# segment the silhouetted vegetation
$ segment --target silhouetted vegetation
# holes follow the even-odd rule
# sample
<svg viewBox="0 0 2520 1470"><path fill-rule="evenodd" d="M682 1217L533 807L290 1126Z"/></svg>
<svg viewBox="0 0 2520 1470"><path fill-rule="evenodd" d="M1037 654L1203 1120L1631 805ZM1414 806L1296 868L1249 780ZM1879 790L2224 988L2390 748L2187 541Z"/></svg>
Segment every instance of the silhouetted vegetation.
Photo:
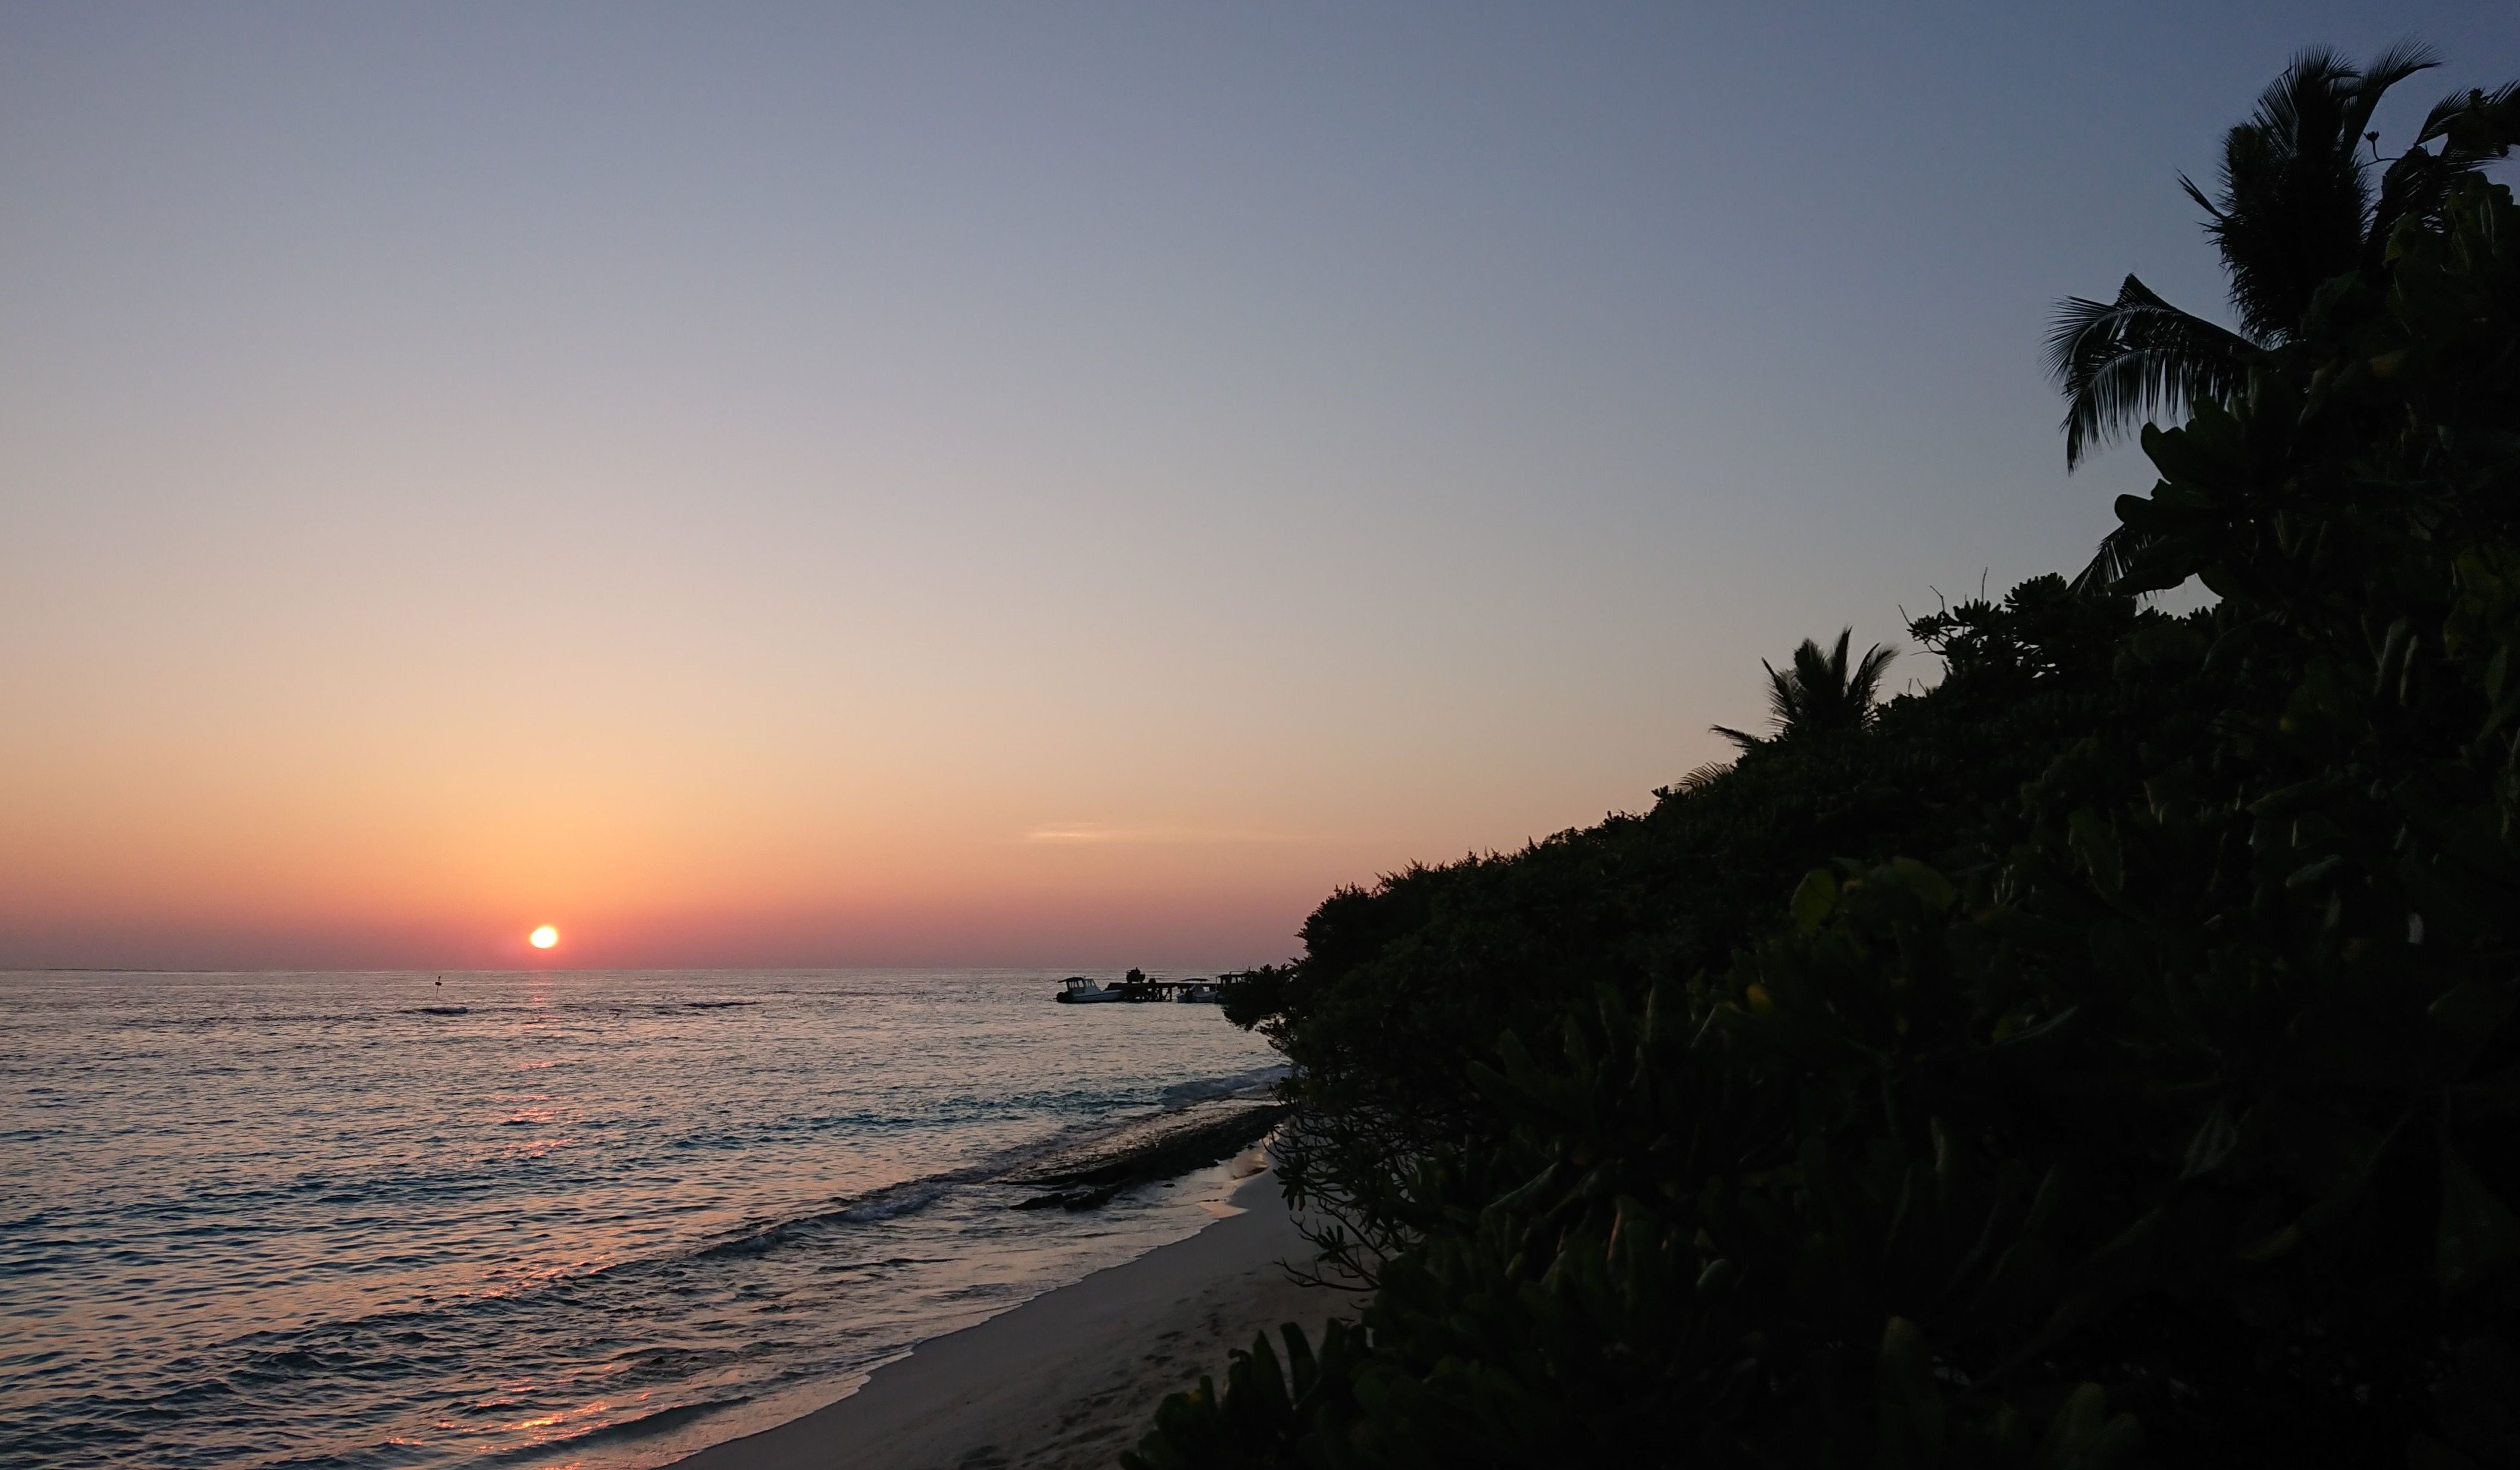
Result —
<svg viewBox="0 0 2520 1470"><path fill-rule="evenodd" d="M1879 682L1895 653L1877 645L1850 668L1851 627L1842 631L1832 649L1823 652L1816 642L1808 639L1796 649L1785 672L1764 663L1771 684L1770 698L1775 740L1802 740L1831 733L1863 729L1875 715ZM1710 728L1746 751L1761 743L1760 737L1721 725Z"/></svg>
<svg viewBox="0 0 2520 1470"><path fill-rule="evenodd" d="M2247 330L2191 361L2134 281L2114 307L2075 302L2058 336L2075 452L2167 405L2185 422L2140 432L2160 482L2117 505L2121 530L2079 586L2051 576L1917 620L1910 631L1946 668L1936 688L1872 707L1871 664L1807 645L1775 683L1778 734L1663 792L1649 813L1329 897L1304 927L1305 956L1237 999L1292 1062L1284 1183L1327 1217L1321 1268L1377 1288L1362 1322L1237 1355L1225 1384L1167 1402L1134 1467L1253 1466L2381 1464L2430 1470L2520 1464L2520 208L2476 169L2513 142L2520 93L2467 94L2434 109L2417 147L2383 167L2361 156L2370 102L2423 60L2403 53L2361 70L2307 53L2232 137L2210 222ZM2220 601L2183 616L2141 607L2137 597L2198 577Z"/></svg>

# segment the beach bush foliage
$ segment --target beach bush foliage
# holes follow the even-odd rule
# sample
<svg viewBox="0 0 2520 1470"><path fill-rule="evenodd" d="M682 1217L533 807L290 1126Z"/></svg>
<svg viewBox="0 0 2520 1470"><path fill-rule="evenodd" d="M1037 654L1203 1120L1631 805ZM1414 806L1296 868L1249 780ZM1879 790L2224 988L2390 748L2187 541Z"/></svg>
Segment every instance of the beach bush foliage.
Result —
<svg viewBox="0 0 2520 1470"><path fill-rule="evenodd" d="M2520 1464L2520 207L2467 161L2508 150L2518 93L2445 102L2424 126L2438 153L2388 169L2428 192L2361 198L2362 233L2294 252L2329 264L2220 377L2191 375L2176 426L2142 428L2154 490L2122 500L2100 575L2047 577L1915 620L1910 632L1945 668L1936 687L1773 739L1663 791L1649 813L1330 896L1305 925L1303 957L1236 1002L1291 1061L1282 1180L1315 1220L1321 1271L1374 1288L1361 1321L1237 1355L1225 1385L1168 1401L1131 1466L2195 1466L2353 1463L2449 1470ZM2223 212L2218 244L2279 251L2282 231ZM2175 615L2138 600L2194 579L2214 605ZM2240 140L2234 178L2267 161Z"/></svg>

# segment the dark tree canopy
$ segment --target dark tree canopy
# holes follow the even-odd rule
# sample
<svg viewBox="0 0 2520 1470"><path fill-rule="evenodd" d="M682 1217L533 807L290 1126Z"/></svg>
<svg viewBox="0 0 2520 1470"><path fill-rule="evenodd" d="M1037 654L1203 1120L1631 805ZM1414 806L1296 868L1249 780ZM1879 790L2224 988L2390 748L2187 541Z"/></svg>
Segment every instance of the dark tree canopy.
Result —
<svg viewBox="0 0 2520 1470"><path fill-rule="evenodd" d="M1850 667L1851 627L1842 631L1831 649L1823 651L1815 641L1805 640L1794 652L1786 671L1764 663L1771 685L1770 699L1774 740L1797 740L1863 730L1872 721L1881 677L1896 653L1876 645ZM1768 742L1761 738L1722 725L1711 728L1748 751Z"/></svg>
<svg viewBox="0 0 2520 1470"><path fill-rule="evenodd" d="M2402 222L2435 220L2454 187L2508 152L2520 130L2520 84L2446 98L2431 111L2405 154L2384 163L2367 125L2388 90L2439 63L2425 50L2410 45L2392 48L2363 67L2350 65L2325 48L2309 48L2262 94L2251 116L2226 135L2217 191L2211 196L2182 175L2180 185L2206 213L2206 231L2222 259L2239 331L2234 332L2174 307L2130 274L2111 302L2073 297L2061 302L2048 341L2050 369L2070 403L2063 425L2069 466L2156 418L2176 418L2194 402L2233 403L2264 351L2295 340L2318 292L2340 277L2379 273L2389 241Z"/></svg>
<svg viewBox="0 0 2520 1470"><path fill-rule="evenodd" d="M2224 338L2184 337L2139 284L2075 331L2096 431L2176 410L2140 436L2160 482L2121 501L2106 575L2040 577L1911 626L1946 672L1931 690L1876 703L1881 658L1806 642L1771 679L1778 733L1664 791L1649 812L1330 896L1304 926L1305 955L1235 1001L1290 1060L1281 1179L1315 1218L1321 1269L1377 1288L1360 1320L1258 1342L1215 1383L1167 1401L1132 1467L1945 1467L1967 1470L2353 1464L2465 1470L2520 1464L2520 207L2475 166L2509 147L2513 88L2446 101L2395 161L2356 151L2372 101L2429 62L2404 50L2360 68L2305 52L2232 135L2210 209L2242 322L2229 379L2196 376ZM2220 601L2172 616L2136 596L2193 578Z"/></svg>

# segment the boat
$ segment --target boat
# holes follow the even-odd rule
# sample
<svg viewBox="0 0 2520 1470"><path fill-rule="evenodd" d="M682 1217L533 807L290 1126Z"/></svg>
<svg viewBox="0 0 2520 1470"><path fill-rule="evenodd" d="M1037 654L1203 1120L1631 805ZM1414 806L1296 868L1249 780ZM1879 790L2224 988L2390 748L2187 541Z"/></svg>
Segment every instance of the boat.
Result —
<svg viewBox="0 0 2520 1470"><path fill-rule="evenodd" d="M1152 979L1134 967L1122 979L1104 984L1083 976L1067 976L1055 1000L1064 1003L1132 1002L1172 1002L1186 1003L1221 1003L1227 989L1238 977L1232 975L1177 980Z"/></svg>
<svg viewBox="0 0 2520 1470"><path fill-rule="evenodd" d="M1133 998L1125 994L1120 986L1103 986L1091 978L1080 976L1071 976L1062 981L1062 990L1052 999L1062 1003L1093 1003L1122 1002Z"/></svg>

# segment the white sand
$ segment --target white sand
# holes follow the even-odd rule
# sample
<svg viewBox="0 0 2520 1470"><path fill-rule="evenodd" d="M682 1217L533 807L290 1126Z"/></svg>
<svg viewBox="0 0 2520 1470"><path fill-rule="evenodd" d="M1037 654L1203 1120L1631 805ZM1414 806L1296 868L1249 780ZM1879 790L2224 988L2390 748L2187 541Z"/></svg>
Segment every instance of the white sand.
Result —
<svg viewBox="0 0 2520 1470"><path fill-rule="evenodd" d="M1214 1223L1198 1234L1024 1304L985 1322L922 1344L910 1357L878 1369L859 1392L800 1419L690 1455L670 1470L1083 1470L1109 1466L1145 1433L1161 1399L1210 1374L1222 1382L1228 1351L1287 1320L1300 1321L1315 1338L1325 1318L1356 1312L1354 1298L1290 1283L1282 1263L1308 1261L1310 1253L1282 1203L1273 1172L1244 1180L1231 1202L1245 1212Z"/></svg>

